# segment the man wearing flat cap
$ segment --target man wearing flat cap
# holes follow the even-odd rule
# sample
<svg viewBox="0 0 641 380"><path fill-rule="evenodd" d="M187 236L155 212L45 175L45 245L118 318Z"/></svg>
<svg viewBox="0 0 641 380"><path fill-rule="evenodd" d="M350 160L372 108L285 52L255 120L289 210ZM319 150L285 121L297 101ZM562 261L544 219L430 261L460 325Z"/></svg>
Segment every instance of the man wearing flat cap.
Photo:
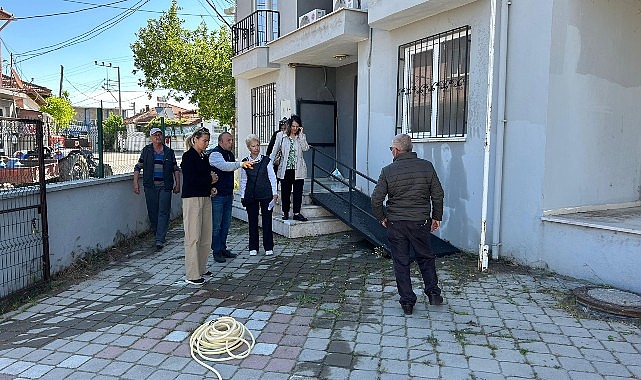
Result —
<svg viewBox="0 0 641 380"><path fill-rule="evenodd" d="M180 174L174 151L164 144L164 138L162 130L158 128L151 128L150 133L151 143L143 148L139 159L134 168L133 190L135 194L140 194L139 179L141 169L143 173L143 184L148 215L152 229L155 235L155 243L157 251L164 247L171 209L171 197L172 191L177 195L180 191Z"/></svg>

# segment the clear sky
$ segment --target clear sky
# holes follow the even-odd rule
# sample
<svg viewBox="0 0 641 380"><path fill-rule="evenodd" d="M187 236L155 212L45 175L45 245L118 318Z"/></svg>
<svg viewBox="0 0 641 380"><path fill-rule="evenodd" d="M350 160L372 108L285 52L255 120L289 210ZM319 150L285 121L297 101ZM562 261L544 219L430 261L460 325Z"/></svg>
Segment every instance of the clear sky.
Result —
<svg viewBox="0 0 641 380"><path fill-rule="evenodd" d="M86 107L99 107L101 99L105 108L118 108L117 70L114 66L120 67L122 110L132 109L133 101L137 111L147 106L156 107L156 97L149 100L138 84L139 74L133 75L133 54L129 45L136 40L135 34L146 25L148 19L156 19L169 9L172 0L0 0L0 7L14 16L15 20L7 24L0 32L2 55L2 72L8 76L10 57L13 53L14 67L23 80L49 88L56 97L59 93L61 64L64 68L62 91L69 91L73 106ZM224 15L223 10L234 5L234 0L178 0L180 18L185 20L183 27L193 30L203 20L210 29L219 29L222 22L210 4ZM95 65L95 61L112 64L111 68ZM233 24L233 17L226 16L227 23ZM153 95L165 95L162 91ZM169 100L173 104L180 103Z"/></svg>

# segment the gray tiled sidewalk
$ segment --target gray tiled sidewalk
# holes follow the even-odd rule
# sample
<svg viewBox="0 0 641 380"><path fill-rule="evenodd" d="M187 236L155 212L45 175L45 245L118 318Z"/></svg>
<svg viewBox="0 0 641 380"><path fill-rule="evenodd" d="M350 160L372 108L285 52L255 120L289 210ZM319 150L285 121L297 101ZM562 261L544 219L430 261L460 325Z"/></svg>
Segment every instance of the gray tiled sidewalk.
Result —
<svg viewBox="0 0 641 380"><path fill-rule="evenodd" d="M153 252L150 240L131 252L130 258L54 295L50 295L0 318L0 379L202 379L214 376L191 358L188 341L192 331L207 320L229 315L246 324L258 341L249 357L213 365L227 379L614 379L641 378L641 332L638 325L583 315L568 301L568 290L585 283L541 272L490 262L491 273L476 273L476 261L461 254L439 259L439 273L447 305L430 306L421 294L413 315L404 316L399 306L390 261L380 258L354 233L288 240L277 237L275 256L249 256L246 250L246 224L234 222L230 239L232 250L241 255L221 265L210 260L210 269L217 274L203 286L185 285L181 225L171 231L170 243L160 252ZM416 292L421 286L415 273Z"/></svg>

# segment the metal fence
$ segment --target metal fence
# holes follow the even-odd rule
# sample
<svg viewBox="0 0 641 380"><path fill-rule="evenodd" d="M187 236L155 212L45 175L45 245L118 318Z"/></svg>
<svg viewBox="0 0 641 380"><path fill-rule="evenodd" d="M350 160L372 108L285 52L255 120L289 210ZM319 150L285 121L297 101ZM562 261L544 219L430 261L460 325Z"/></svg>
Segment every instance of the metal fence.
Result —
<svg viewBox="0 0 641 380"><path fill-rule="evenodd" d="M56 171L57 161L46 159L42 153L44 149L45 132L43 122L36 120L3 120L0 124L0 136L8 135L10 144L8 153L15 157L3 156L0 174L0 299L48 281L50 276L46 200L46 183ZM16 157L24 151L30 151L36 157L26 158Z"/></svg>

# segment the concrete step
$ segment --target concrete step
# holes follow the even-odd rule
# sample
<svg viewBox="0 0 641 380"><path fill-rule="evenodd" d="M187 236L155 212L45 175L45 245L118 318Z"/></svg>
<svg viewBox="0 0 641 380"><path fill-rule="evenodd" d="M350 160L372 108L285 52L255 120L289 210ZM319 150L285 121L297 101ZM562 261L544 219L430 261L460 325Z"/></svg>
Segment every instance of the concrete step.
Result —
<svg viewBox="0 0 641 380"><path fill-rule="evenodd" d="M311 204L311 200L307 192L303 197L303 204L301 208L301 213L310 220L306 222L300 222L291 219L292 215L290 212L290 220L282 220L282 214L280 202L274 207L272 221L272 228L273 232L288 238L295 238L309 236L316 236L351 230L351 228L335 217L323 207ZM243 221L247 222L247 214L245 209L240 202L240 194L236 191L232 211L232 216ZM259 226L263 225L259 216ZM307 204L304 200L307 199Z"/></svg>

